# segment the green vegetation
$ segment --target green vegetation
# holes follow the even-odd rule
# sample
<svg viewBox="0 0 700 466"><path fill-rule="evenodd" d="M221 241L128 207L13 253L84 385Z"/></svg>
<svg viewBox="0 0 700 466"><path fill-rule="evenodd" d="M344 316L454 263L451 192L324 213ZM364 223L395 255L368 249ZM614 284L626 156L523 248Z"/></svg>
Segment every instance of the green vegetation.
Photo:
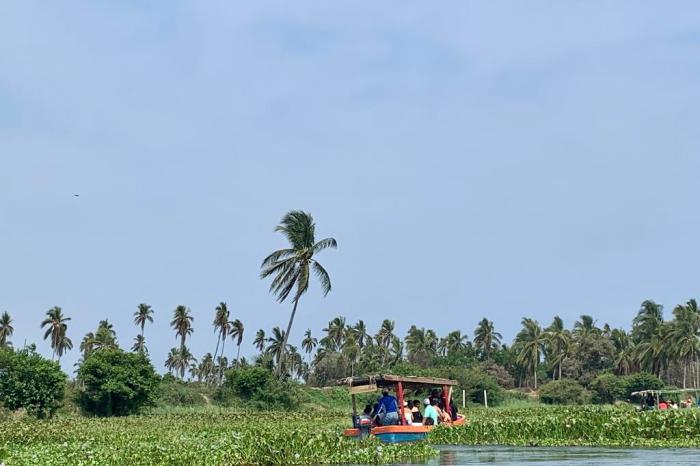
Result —
<svg viewBox="0 0 700 466"><path fill-rule="evenodd" d="M25 349L18 351L0 347L0 406L10 410L25 409L30 415L40 418L50 417L62 404L66 381L66 376L60 369L58 364L47 360L36 353L31 349Z"/></svg>
<svg viewBox="0 0 700 466"><path fill-rule="evenodd" d="M153 405L160 382L160 378L145 355L141 353L127 353L119 349L109 349L101 351L97 351L90 355L81 365L78 371L77 381L81 389L78 396L79 402L84 410L88 413L104 416L119 416L138 413L144 406Z"/></svg>
<svg viewBox="0 0 700 466"><path fill-rule="evenodd" d="M29 420L8 420L0 423L0 451L8 456L2 460L9 466L21 464L61 465L66 464L101 465L127 464L132 465L173 465L306 464L350 463L357 464L391 463L422 459L434 455L435 451L426 443L407 446L382 445L375 439L360 441L346 439L341 436L342 429L347 423L347 416L330 413L299 414L291 413L253 413L230 410L201 410L115 418L71 418L55 419L49 423Z"/></svg>
<svg viewBox="0 0 700 466"><path fill-rule="evenodd" d="M550 407L510 409L480 409L470 412L468 425L450 428L439 428L430 434L430 441L437 444L484 445L488 444L554 446L619 446L642 447L700 447L700 409L637 412L629 407L609 407L587 406L583 407Z"/></svg>
<svg viewBox="0 0 700 466"><path fill-rule="evenodd" d="M548 404L569 405L583 405L589 403L591 398L590 393L580 384L574 380L568 379L561 379L549 382L541 387L539 394L541 401Z"/></svg>

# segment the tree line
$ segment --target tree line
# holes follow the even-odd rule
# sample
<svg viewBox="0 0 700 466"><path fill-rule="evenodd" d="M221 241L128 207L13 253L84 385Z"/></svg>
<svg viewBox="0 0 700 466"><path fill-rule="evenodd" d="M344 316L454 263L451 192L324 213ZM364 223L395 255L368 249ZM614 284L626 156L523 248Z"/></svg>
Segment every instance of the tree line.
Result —
<svg viewBox="0 0 700 466"><path fill-rule="evenodd" d="M629 330L598 324L591 315L582 315L569 330L557 315L547 327L525 316L512 344L506 344L492 321L485 318L478 323L471 336L457 329L441 337L432 329L413 325L403 337L396 334L394 321L386 320L371 334L363 320L350 324L341 316L332 319L317 337L308 329L297 347L288 341L300 301L315 277L324 295L331 291L330 275L318 261L318 252L338 246L335 238L315 239L315 222L310 214L300 211L291 211L284 216L275 230L283 234L289 245L266 256L261 265L260 279L271 279L270 292L281 303L291 300L292 308L286 330L275 326L268 335L264 329L257 330L253 342L259 353L251 362L239 357L245 326L239 319L232 319L226 303L222 302L214 309L213 329L217 337L213 354L209 352L197 360L186 345L194 330L194 318L189 307L180 304L173 312L170 324L180 342L168 352L165 366L171 373L209 384L221 384L226 368L252 364L268 367L282 377L293 377L314 385L322 385L334 379L348 376L396 370L409 365L418 369L432 367L477 367L492 376L504 387L536 387L544 379L574 379L586 385L604 371L625 375L647 371L677 386L700 385L700 311L694 299L674 307L670 321L664 318L663 307L650 299L642 303ZM69 320L58 306L47 311L41 327L57 359L74 346L67 334ZM85 335L80 345L83 361L100 349L117 347L116 333L108 321L102 320L95 331ZM147 304L139 304L134 314L134 323L140 331L135 338L131 351L146 354L145 325L154 321L154 310ZM5 311L0 317L0 345L8 345L14 330L10 315ZM225 353L227 339L232 339L238 349L231 365Z"/></svg>

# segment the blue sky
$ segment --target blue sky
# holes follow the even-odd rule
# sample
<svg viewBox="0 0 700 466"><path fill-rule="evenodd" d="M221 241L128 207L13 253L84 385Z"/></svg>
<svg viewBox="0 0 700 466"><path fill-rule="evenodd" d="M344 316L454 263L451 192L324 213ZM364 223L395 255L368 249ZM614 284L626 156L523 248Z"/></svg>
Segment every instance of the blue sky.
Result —
<svg viewBox="0 0 700 466"><path fill-rule="evenodd" d="M48 308L59 304L72 319L69 331L75 345L105 317L115 324L121 345L129 347L136 331L131 322L137 303L148 302L156 309L156 324L145 329L148 345L158 368L176 340L167 322L178 303L191 306L196 320L191 348L198 356L215 348L212 320L215 304L223 300L247 328L242 353L251 354L254 331L286 324L290 306L277 304L257 274L262 257L285 243L272 229L288 209L304 209L316 216L318 236L336 236L340 247L319 257L333 278L334 291L324 300L315 289L303 299L291 340L297 341L308 326L316 333L338 313L375 327L384 317L395 320L401 333L412 323L445 332L457 328L471 334L478 320L487 315L509 341L526 315L548 324L557 313L570 325L583 312L616 326L628 326L642 300L652 298L668 307L698 296L698 198L700 90L700 8L696 2L494 1L418 2L229 2L15 2L0 6L0 310L8 310L15 320L14 343L35 342L44 354L51 354L38 326ZM64 360L66 370L80 357L76 348Z"/></svg>

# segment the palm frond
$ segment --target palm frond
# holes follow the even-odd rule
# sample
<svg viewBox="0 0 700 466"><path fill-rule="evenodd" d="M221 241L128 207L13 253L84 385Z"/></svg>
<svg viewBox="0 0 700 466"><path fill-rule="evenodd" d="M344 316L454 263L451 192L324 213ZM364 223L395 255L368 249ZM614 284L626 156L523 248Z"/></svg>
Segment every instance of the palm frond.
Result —
<svg viewBox="0 0 700 466"><path fill-rule="evenodd" d="M314 243L313 250L314 254L328 248L333 248L333 249L337 248L337 243L335 239L331 237L330 238L326 238L319 241L315 244Z"/></svg>
<svg viewBox="0 0 700 466"><path fill-rule="evenodd" d="M315 274L321 283L322 290L325 297L331 290L331 281L329 275L326 270L322 267L320 263L313 261L313 269Z"/></svg>

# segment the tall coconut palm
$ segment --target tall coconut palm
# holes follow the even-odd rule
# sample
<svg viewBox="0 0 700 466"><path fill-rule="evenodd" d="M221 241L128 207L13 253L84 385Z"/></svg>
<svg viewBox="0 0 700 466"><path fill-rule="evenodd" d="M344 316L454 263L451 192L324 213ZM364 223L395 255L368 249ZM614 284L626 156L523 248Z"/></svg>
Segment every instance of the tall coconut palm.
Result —
<svg viewBox="0 0 700 466"><path fill-rule="evenodd" d="M369 334L368 333L367 328L363 320L359 320L350 330L353 334L358 345L360 349L364 348L366 343L369 338Z"/></svg>
<svg viewBox="0 0 700 466"><path fill-rule="evenodd" d="M239 360L240 356L240 348L242 341L244 333L244 325L239 319L235 319L231 324L230 329L231 327L231 338L236 341L237 349L236 361L235 366L238 367Z"/></svg>
<svg viewBox="0 0 700 466"><path fill-rule="evenodd" d="M318 344L317 338L313 337L310 328L305 333L304 339L302 340L301 345L302 349L306 352L309 359L309 365L310 363L310 356L311 354Z"/></svg>
<svg viewBox="0 0 700 466"><path fill-rule="evenodd" d="M324 328L323 331L327 332L328 338L332 340L336 348L342 348L344 340L346 336L346 322L345 318L340 316L335 318L329 322L328 327Z"/></svg>
<svg viewBox="0 0 700 466"><path fill-rule="evenodd" d="M447 356L448 355L458 354L465 350L468 346L469 341L467 335L463 335L460 330L456 330L449 333L444 339L444 350Z"/></svg>
<svg viewBox="0 0 700 466"><path fill-rule="evenodd" d="M268 345L266 348L265 352L271 356L276 368L277 373L284 376L287 372L288 366L285 361L286 356L290 349L290 345L283 343L287 340L285 332L278 327L274 327L272 330L272 336L267 339ZM278 366L284 366L281 368Z"/></svg>
<svg viewBox="0 0 700 466"><path fill-rule="evenodd" d="M166 361L166 368L179 374L180 377L183 381L185 373L192 363L196 363L196 359L185 345L178 348L172 348Z"/></svg>
<svg viewBox="0 0 700 466"><path fill-rule="evenodd" d="M683 370L683 388L686 388L687 382L687 369L691 362L696 361L700 352L700 341L697 336L700 329L700 314L692 307L697 306L692 299L686 306L680 305L675 307L673 313L675 318L670 328L667 338L669 353L682 362Z"/></svg>
<svg viewBox="0 0 700 466"><path fill-rule="evenodd" d="M537 371L540 361L540 357L544 350L547 336L542 330L539 324L536 320L529 318L523 318L522 323L523 327L516 337L516 342L519 348L518 361L526 371L531 373L534 377L534 388L537 389Z"/></svg>
<svg viewBox="0 0 700 466"><path fill-rule="evenodd" d="M90 355L94 351L95 337L94 332L88 332L84 337L80 344L79 348L82 353L82 357L84 362Z"/></svg>
<svg viewBox="0 0 700 466"><path fill-rule="evenodd" d="M394 334L395 324L392 320L385 319L382 323L378 332L375 337L375 339L382 355L381 362L382 369L386 364L386 358L389 353L390 346L395 335Z"/></svg>
<svg viewBox="0 0 700 466"><path fill-rule="evenodd" d="M256 333L256 334L255 338L253 342L256 348L261 352L264 350L265 346L266 339L266 335L263 329L259 329Z"/></svg>
<svg viewBox="0 0 700 466"><path fill-rule="evenodd" d="M488 320L487 318L483 318L479 323L474 333L474 347L478 350L480 350L485 360L489 360L492 350L500 344L502 337L500 333L496 332L493 322Z"/></svg>
<svg viewBox="0 0 700 466"><path fill-rule="evenodd" d="M557 374L560 380L562 376L562 364L567 355L569 346L571 341L571 337L569 331L564 328L563 320L559 316L555 316L553 322L546 330L547 344L550 350L551 356L551 362L553 366L553 380Z"/></svg>
<svg viewBox="0 0 700 466"><path fill-rule="evenodd" d="M218 332L218 336L216 348L213 356L216 360L220 343L223 343L225 347L225 340L227 339L230 332L230 323L229 319L230 315L226 302L220 302L218 306L215 309L215 316L213 322L215 332ZM222 356L224 354L222 348ZM219 373L221 373L220 369Z"/></svg>
<svg viewBox="0 0 700 466"><path fill-rule="evenodd" d="M282 347L286 347L300 298L309 288L311 270L316 275L320 282L322 291L325 297L331 290L331 281L327 272L314 257L324 249L337 247L337 241L331 237L315 242L315 224L311 215L301 211L290 211L282 219L275 231L281 232L288 240L291 247L275 251L264 259L261 266L261 278L274 277L270 286L270 292L274 294L279 302L284 302L291 294L293 306ZM282 351L282 364L278 364L278 375L281 374L285 352Z"/></svg>
<svg viewBox="0 0 700 466"><path fill-rule="evenodd" d="M433 330L412 326L409 331L405 339L405 344L408 354L408 360L412 363L416 364L422 367L427 367L431 360L436 355L438 340Z"/></svg>
<svg viewBox="0 0 700 466"><path fill-rule="evenodd" d="M141 333L134 338L134 343L131 348L131 351L134 352L145 355L148 354L148 350L146 346L145 338Z"/></svg>
<svg viewBox="0 0 700 466"><path fill-rule="evenodd" d="M658 332L659 328L664 323L663 314L663 306L658 304L651 300L645 300L642 305L633 321L632 333L632 337L635 343L649 342L654 334Z"/></svg>
<svg viewBox="0 0 700 466"><path fill-rule="evenodd" d="M180 337L180 345L181 349L185 347L186 339L189 336L193 333L193 321L194 319L189 308L183 305L178 305L173 313L173 318L170 324L172 328L176 331L176 338Z"/></svg>
<svg viewBox="0 0 700 466"><path fill-rule="evenodd" d="M592 316L588 315L581 315L579 320L575 322L572 334L581 339L585 339L593 335L597 335L601 333L601 330L595 325L595 321Z"/></svg>
<svg viewBox="0 0 700 466"><path fill-rule="evenodd" d="M67 322L72 319L64 316L60 307L56 306L46 312L47 317L41 324L41 328L47 328L44 335L44 341L50 337L53 354L52 358L57 356L59 361L62 355L73 347L71 339L67 337Z"/></svg>
<svg viewBox="0 0 700 466"><path fill-rule="evenodd" d="M616 374L625 376L629 374L633 367L635 362L635 349L631 338L629 334L623 330L615 328L611 330L611 334L610 339L615 350L615 357L614 361Z"/></svg>
<svg viewBox="0 0 700 466"><path fill-rule="evenodd" d="M154 312L150 305L144 303L138 304L137 310L134 314L134 324L140 327L141 331L141 336L143 340L144 334L145 324L148 322L153 323L153 314Z"/></svg>
<svg viewBox="0 0 700 466"><path fill-rule="evenodd" d="M8 338L13 335L14 329L13 325L13 320L10 316L8 312L5 311L0 317L0 346L6 346L10 343Z"/></svg>

